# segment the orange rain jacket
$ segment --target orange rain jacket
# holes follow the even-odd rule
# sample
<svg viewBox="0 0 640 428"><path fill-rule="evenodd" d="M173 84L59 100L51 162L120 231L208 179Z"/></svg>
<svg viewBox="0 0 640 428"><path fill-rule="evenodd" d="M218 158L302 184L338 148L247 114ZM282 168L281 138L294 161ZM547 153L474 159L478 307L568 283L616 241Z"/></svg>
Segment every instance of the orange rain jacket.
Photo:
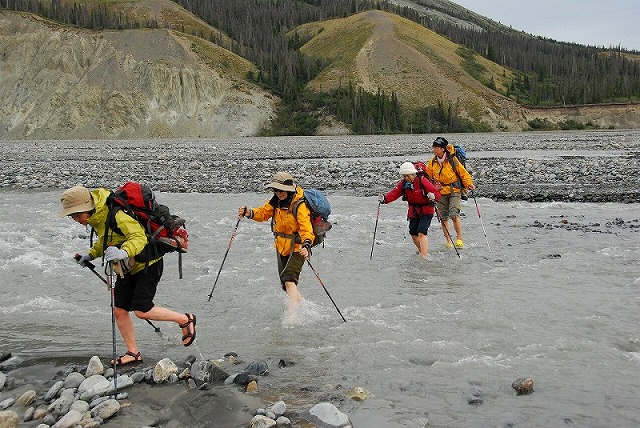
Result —
<svg viewBox="0 0 640 428"><path fill-rule="evenodd" d="M447 195L454 192L459 193L460 191L459 176L462 182L462 187L466 188L473 183L471 176L464 167L457 159L453 158L454 148L450 143L447 147L445 160L441 166L435 156L427 163L427 167L425 173L436 183L441 183L443 187L440 191L441 195ZM453 168L452 163L456 166L457 176Z"/></svg>
<svg viewBox="0 0 640 428"><path fill-rule="evenodd" d="M272 225L272 230L275 236L275 241L274 245L278 253L284 256L291 254L291 250L292 237L294 240L293 252L298 252L301 247L301 243L308 239L311 242L315 241L311 223L310 215L310 211L305 203L300 203L297 212L297 218L293 216L292 208L295 202L302 199L304 193L302 187L296 187L296 192L293 197L288 209L282 209L274 206L275 202L271 199L265 202L262 206L252 209L252 219L261 222L273 218Z"/></svg>

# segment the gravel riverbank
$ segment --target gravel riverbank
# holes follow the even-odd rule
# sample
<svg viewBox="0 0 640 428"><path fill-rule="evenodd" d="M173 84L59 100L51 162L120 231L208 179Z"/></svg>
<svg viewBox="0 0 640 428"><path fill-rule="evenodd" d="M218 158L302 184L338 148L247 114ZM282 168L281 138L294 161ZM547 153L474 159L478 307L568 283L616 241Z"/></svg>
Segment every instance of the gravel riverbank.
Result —
<svg viewBox="0 0 640 428"><path fill-rule="evenodd" d="M0 162L4 165L0 175L0 188L66 188L79 183L91 187L103 186L113 188L130 179L146 182L158 191L220 193L262 191L269 177L277 170L290 170L302 186L325 189L328 193L374 195L391 187L398 180L397 167L404 160L429 160L432 135L401 135L391 136L304 137L254 138L186 141L166 140L118 141L29 141L1 142ZM585 131L558 133L471 134L446 135L451 143L462 143L469 155L468 165L478 186L478 194L496 200L615 202L638 202L640 195L640 181L638 159L640 152L640 131Z"/></svg>
<svg viewBox="0 0 640 428"><path fill-rule="evenodd" d="M268 427L277 425L281 427L304 426L308 424L330 428L350 427L349 418L329 402L318 403L302 414L290 410L283 400L270 400L259 384L269 371L266 361L254 361L246 365L234 353L216 360L198 360L190 354L184 362L175 363L167 357L150 365L124 366L119 368L116 383L112 366L106 366L97 355L86 361L69 362L69 358L26 359L4 351L0 355L0 427L70 428L74 427L97 428L106 424L122 427L202 428L207 427ZM353 399L365 399L356 393ZM350 393L339 394L342 400ZM335 422L336 415L340 417L340 423Z"/></svg>

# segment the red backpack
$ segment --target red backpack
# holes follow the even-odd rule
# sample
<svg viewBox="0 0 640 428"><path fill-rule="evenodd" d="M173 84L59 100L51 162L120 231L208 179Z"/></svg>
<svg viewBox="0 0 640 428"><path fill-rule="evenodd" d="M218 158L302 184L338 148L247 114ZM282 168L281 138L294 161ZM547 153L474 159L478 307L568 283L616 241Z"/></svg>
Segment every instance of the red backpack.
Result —
<svg viewBox="0 0 640 428"><path fill-rule="evenodd" d="M179 275L182 279L182 253L186 253L188 249L188 235L185 225L185 220L175 215L171 215L168 207L157 203L153 192L150 187L137 182L130 181L110 194L106 201L109 211L106 222L107 228L121 233L116 223L115 218L117 211L122 210L139 222L146 231L148 243L144 250L134 258L139 262L148 262L171 252L178 252L179 258ZM106 248L107 233L104 235L104 248Z"/></svg>
<svg viewBox="0 0 640 428"><path fill-rule="evenodd" d="M426 172L427 166L424 162L420 161L415 161L417 162L412 162L414 166L417 171L417 174L415 175L419 176L426 175Z"/></svg>

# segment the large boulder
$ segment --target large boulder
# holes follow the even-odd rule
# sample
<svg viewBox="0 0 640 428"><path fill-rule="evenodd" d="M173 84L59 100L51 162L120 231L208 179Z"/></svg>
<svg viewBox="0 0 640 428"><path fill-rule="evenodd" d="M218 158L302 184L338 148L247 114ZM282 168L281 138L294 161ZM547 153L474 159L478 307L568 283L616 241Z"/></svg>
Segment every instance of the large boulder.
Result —
<svg viewBox="0 0 640 428"><path fill-rule="evenodd" d="M316 425L321 428L342 428L350 426L351 424L347 415L338 410L332 403L325 402L314 405L309 411L303 413L303 417L308 421Z"/></svg>
<svg viewBox="0 0 640 428"><path fill-rule="evenodd" d="M193 363L191 369L191 377L195 380L196 384L201 385L205 383L224 382L229 376L229 374L217 366L213 361L200 360Z"/></svg>
<svg viewBox="0 0 640 428"><path fill-rule="evenodd" d="M18 428L19 419L17 413L13 411L0 411L0 428Z"/></svg>

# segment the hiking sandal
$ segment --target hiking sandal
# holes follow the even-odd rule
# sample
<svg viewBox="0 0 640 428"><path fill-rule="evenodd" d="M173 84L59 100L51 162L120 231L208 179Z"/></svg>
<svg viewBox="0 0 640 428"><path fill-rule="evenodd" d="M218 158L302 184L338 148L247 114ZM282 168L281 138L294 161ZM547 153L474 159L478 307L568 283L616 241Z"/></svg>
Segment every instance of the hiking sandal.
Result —
<svg viewBox="0 0 640 428"><path fill-rule="evenodd" d="M196 337L196 316L193 314L184 313L188 318L187 322L183 324L179 324L180 329L188 329L187 333L182 336L182 340L183 342L187 339L189 339L187 343L182 343L186 348L192 344ZM193 324L192 333L189 328L189 324Z"/></svg>
<svg viewBox="0 0 640 428"><path fill-rule="evenodd" d="M116 361L117 366L122 366L132 364L142 363L143 361L142 357L140 352L136 353L135 353L128 351L125 354L117 358ZM127 356L133 357L133 360L132 360L125 362L121 361ZM110 364L113 365L113 359Z"/></svg>

